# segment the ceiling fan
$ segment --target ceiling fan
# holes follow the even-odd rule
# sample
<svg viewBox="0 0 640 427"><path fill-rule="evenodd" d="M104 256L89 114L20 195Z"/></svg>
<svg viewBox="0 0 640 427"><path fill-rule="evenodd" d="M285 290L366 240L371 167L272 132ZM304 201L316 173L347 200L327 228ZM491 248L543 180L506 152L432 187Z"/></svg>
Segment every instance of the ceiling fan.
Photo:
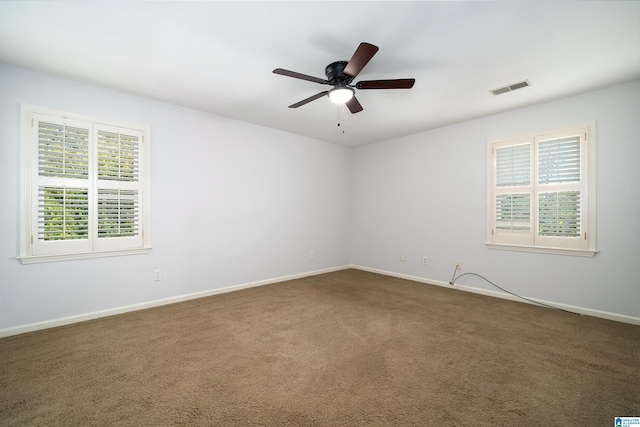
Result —
<svg viewBox="0 0 640 427"><path fill-rule="evenodd" d="M289 106L289 108L296 108L327 95L333 102L346 105L352 114L362 111L363 108L356 98L354 88L361 90L372 89L409 89L413 87L416 79L400 79L359 81L354 85L350 84L376 53L380 48L369 43L363 42L358 47L349 61L339 61L329 64L325 70L326 80L280 68L274 69L273 73L326 85L332 85L333 89L321 92Z"/></svg>

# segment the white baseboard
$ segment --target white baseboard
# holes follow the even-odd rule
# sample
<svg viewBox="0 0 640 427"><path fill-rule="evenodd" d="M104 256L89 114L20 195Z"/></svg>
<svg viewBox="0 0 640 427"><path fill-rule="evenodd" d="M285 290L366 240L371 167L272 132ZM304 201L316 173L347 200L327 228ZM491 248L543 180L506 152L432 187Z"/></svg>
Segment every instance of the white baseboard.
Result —
<svg viewBox="0 0 640 427"><path fill-rule="evenodd" d="M358 265L351 265L350 267L356 269L418 282L450 288L504 299L531 304L533 303L516 297L507 293L477 288L459 284L451 285L447 282L440 281L377 269L367 267ZM631 316L597 310L542 300L529 298L531 300L543 304L548 305L572 312L599 318L637 325L640 325L640 318Z"/></svg>
<svg viewBox="0 0 640 427"><path fill-rule="evenodd" d="M344 266L336 267L269 279L193 293L137 304L72 316L34 323L4 329L0 329L0 338L76 323L95 319L110 316L176 303L199 298L260 286L322 274L351 268L350 264Z"/></svg>
<svg viewBox="0 0 640 427"><path fill-rule="evenodd" d="M457 284L453 286L446 282L382 270L356 265L341 266L297 274L236 285L183 295L137 304L40 322L17 326L0 330L0 338L96 319L180 302L269 284L302 278L352 268L427 284L445 287L519 302L532 303L506 293L476 288ZM530 298L531 300L581 314L640 326L640 318L558 303Z"/></svg>

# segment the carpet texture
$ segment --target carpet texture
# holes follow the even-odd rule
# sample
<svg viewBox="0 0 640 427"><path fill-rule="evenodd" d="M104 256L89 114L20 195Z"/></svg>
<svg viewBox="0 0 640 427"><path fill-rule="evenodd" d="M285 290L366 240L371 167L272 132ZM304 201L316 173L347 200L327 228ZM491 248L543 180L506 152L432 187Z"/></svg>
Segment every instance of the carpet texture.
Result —
<svg viewBox="0 0 640 427"><path fill-rule="evenodd" d="M615 416L640 416L640 327L384 276L357 270L344 270L7 338L0 339L0 426L60 425L65 426L162 426L177 425L236 426L611 426Z"/></svg>

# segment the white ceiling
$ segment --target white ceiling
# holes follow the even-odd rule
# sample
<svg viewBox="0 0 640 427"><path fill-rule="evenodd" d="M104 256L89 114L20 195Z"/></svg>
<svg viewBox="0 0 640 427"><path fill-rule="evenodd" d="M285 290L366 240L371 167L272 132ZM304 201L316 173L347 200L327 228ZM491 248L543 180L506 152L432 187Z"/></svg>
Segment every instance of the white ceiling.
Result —
<svg viewBox="0 0 640 427"><path fill-rule="evenodd" d="M276 129L348 146L356 146L438 127L634 79L640 78L640 1L574 1L486 2L482 1L342 2L261 2L75 1L4 1L0 3L0 62L16 65L113 88ZM413 90L357 90L357 97L365 110L353 115L324 97L294 110L286 107L328 88L323 85L273 74L272 70L279 67L325 79L324 68L334 61L349 60L359 43L365 41L381 48L355 80L416 78ZM495 97L488 91L528 79L533 86Z"/></svg>

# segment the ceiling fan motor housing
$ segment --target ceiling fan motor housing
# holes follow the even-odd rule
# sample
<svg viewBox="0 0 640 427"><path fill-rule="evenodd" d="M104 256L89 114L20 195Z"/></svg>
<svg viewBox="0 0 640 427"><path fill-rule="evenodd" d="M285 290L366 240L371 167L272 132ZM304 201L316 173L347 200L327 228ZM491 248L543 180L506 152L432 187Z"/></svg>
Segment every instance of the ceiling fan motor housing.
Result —
<svg viewBox="0 0 640 427"><path fill-rule="evenodd" d="M349 62L345 61L338 61L328 65L325 69L325 74L330 85L334 85L345 86L351 82L352 78L343 75L343 71Z"/></svg>

